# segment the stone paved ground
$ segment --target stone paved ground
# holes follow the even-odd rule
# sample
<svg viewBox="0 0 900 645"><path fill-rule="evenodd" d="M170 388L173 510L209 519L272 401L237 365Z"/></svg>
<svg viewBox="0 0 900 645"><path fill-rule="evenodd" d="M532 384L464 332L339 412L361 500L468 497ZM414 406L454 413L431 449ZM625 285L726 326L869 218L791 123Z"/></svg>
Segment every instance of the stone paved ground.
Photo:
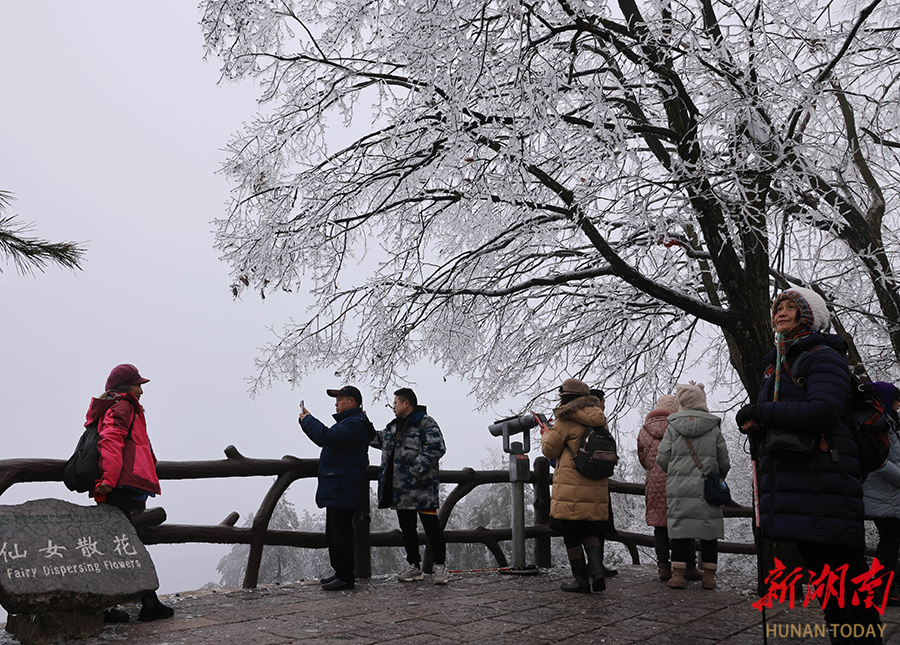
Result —
<svg viewBox="0 0 900 645"><path fill-rule="evenodd" d="M655 569L648 566L621 566L619 576L610 580L606 592L591 595L565 594L557 588L568 576L560 567L531 577L487 573L454 573L448 586L435 587L427 576L424 582L400 583L390 577L360 581L353 592L323 592L316 582L267 587L252 591L226 590L183 593L163 598L178 611L174 619L155 622L108 626L99 637L76 642L82 645L102 645L124 641L132 645L239 645L338 644L447 645L463 643L485 643L489 645L588 644L623 645L635 643L650 644L745 645L762 643L761 615L751 604L754 598L723 580L719 591L700 590L699 583L683 591L670 590L655 578ZM769 621L785 630L792 624L803 628L823 623L819 609L777 609L769 613ZM900 607L885 611L886 643L900 644ZM768 638L773 645L824 644L828 639L776 637ZM0 643L16 643L5 632Z"/></svg>

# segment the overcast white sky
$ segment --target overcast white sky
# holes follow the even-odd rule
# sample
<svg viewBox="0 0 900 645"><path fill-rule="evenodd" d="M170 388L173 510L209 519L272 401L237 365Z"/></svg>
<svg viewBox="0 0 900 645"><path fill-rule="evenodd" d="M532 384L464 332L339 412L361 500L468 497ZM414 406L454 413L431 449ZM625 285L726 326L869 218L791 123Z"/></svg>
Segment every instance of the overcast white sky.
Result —
<svg viewBox="0 0 900 645"><path fill-rule="evenodd" d="M296 425L297 401L302 397L313 414L326 419L334 407L323 389L341 385L326 373L295 390L282 383L251 401L244 379L253 373L256 350L272 337L266 328L303 315L305 303L299 295L232 301L227 266L216 259L210 221L223 215L229 187L216 172L225 156L221 151L230 135L255 112L255 86L218 86L218 61L204 62L196 3L167 1L140 4L109 0L86 3L5 3L0 28L0 185L18 198L10 212L35 225L34 235L54 241L75 240L88 244L84 272L71 272L53 267L35 277L18 275L12 265L1 263L0 370L5 444L0 458L36 457L67 458L75 446L90 398L100 393L110 368L122 362L134 363L149 380L143 397L151 439L160 460L219 460L230 443L250 457L277 458L287 454L314 459L318 452ZM442 468L479 467L488 450L501 444L485 430L495 415L475 412L462 383L444 383L437 371L424 365L413 377L419 396L442 426L449 447ZM272 481L268 478L165 483L158 504L166 507L170 522L216 524L233 511L254 512ZM195 589L218 577L214 567L229 546L150 546L164 592ZM88 504L87 496L70 494L61 484L16 485L0 498L5 505L47 496ZM390 419L389 393L374 394L362 387L371 419L380 428ZM298 507L313 510L314 482L297 482L287 495Z"/></svg>

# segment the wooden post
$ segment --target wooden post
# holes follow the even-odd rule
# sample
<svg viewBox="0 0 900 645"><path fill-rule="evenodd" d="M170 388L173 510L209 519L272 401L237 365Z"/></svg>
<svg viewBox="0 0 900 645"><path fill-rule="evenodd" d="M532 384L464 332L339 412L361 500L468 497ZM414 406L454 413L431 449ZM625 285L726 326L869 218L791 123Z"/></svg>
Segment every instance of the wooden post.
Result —
<svg viewBox="0 0 900 645"><path fill-rule="evenodd" d="M550 472L549 461L546 457L540 456L535 459L533 469L534 503L534 525L548 525L550 518ZM549 537L539 537L534 540L534 562L537 567L548 568L552 566L551 555L551 542Z"/></svg>
<svg viewBox="0 0 900 645"><path fill-rule="evenodd" d="M359 578L370 578L372 569L371 560L371 510L370 495L367 494L362 508L355 513L354 520L354 535L355 543L354 547L355 555L355 575Z"/></svg>
<svg viewBox="0 0 900 645"><path fill-rule="evenodd" d="M258 584L259 574L268 526L278 501L290 485L297 477L297 472L289 471L279 475L267 493L254 517L251 527L251 539L246 570L243 584L243 588L248 589L256 588Z"/></svg>

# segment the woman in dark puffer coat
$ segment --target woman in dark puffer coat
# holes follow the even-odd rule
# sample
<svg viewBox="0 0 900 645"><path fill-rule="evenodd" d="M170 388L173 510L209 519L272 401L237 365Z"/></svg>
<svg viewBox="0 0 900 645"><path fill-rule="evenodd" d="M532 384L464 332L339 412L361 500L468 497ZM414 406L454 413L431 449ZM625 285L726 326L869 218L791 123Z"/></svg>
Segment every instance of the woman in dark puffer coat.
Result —
<svg viewBox="0 0 900 645"><path fill-rule="evenodd" d="M756 433L759 447L759 510L762 535L767 538L794 542L808 570L820 576L827 565L832 571L847 564L843 608L833 597L824 610L827 625L873 625L875 630L865 630L880 635L880 619L876 609L852 605L852 598L857 588L850 579L869 571L865 557L863 493L856 444L851 431L842 418L848 410L850 381L845 341L838 336L820 333L828 328L831 320L824 300L812 290L794 288L780 294L773 303L773 326L776 333L776 349L766 357L770 364L764 375L758 403L744 406L737 415L737 425L745 433ZM816 437L816 447L806 459L788 460L774 456L766 446L767 436L775 430ZM868 642L882 643L880 636L865 640L845 640L839 627L832 636L832 643Z"/></svg>

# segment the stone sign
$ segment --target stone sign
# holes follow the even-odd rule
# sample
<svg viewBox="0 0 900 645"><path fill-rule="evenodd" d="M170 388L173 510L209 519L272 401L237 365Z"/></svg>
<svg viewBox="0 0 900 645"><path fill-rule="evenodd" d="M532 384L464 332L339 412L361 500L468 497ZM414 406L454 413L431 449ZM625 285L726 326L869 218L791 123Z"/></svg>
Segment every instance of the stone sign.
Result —
<svg viewBox="0 0 900 645"><path fill-rule="evenodd" d="M149 554L124 514L116 508L108 505L81 506L54 499L40 499L13 506L0 506L0 604L12 615L29 616L28 622L54 622L54 617L66 612L94 616L103 609L136 599L158 588L158 578ZM21 619L12 619L8 625L23 623ZM24 641L17 628L16 636ZM102 613L98 626L102 630Z"/></svg>

